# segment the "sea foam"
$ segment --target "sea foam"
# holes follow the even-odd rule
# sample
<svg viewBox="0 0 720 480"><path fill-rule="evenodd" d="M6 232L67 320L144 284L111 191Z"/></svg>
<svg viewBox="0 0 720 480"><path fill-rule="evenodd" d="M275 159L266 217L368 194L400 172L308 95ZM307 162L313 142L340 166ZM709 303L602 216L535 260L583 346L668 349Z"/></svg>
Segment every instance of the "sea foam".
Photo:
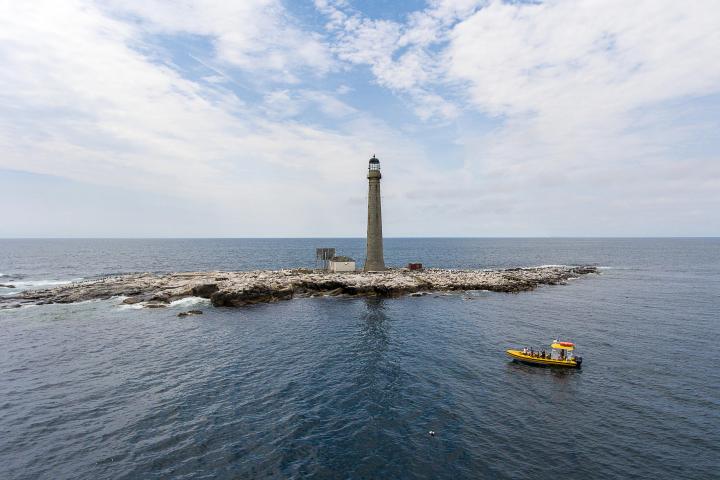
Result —
<svg viewBox="0 0 720 480"><path fill-rule="evenodd" d="M180 307L182 308L195 305L202 304L210 305L210 299L199 297L186 297L172 302L168 305L171 307Z"/></svg>
<svg viewBox="0 0 720 480"><path fill-rule="evenodd" d="M46 279L38 280L32 280L16 282L13 282L13 285L19 290L31 289L36 288L44 287L57 286L69 284L82 280L82 278L75 278L77 279L65 280Z"/></svg>

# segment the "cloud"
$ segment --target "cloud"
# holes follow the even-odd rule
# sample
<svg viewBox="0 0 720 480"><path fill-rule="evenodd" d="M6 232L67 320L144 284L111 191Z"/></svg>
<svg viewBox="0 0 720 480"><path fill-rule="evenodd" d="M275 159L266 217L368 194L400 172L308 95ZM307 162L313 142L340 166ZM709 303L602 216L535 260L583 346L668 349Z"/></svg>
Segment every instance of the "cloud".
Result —
<svg viewBox="0 0 720 480"><path fill-rule="evenodd" d="M265 110L268 115L279 118L292 118L306 112L310 109L314 108L321 112L326 116L335 119L341 119L360 112L346 103L340 100L333 94L317 90L309 90L297 89L295 90L283 89L269 92L265 97ZM340 95L345 91L341 89Z"/></svg>
<svg viewBox="0 0 720 480"><path fill-rule="evenodd" d="M365 158L382 143L389 153L405 140L381 122L368 120L330 94L310 89L291 94L301 109L314 104L322 114L335 119L351 116L347 123L337 122L331 127L268 115L263 104L249 104L216 82L197 82L185 77L171 65L145 53L153 45L146 43L146 28L109 14L83 1L8 4L0 16L0 58L5 66L0 73L0 149L0 168L61 177L90 184L147 191L210 204L234 224L238 234L291 234L304 231L312 223L326 233L344 222L334 206L350 192L361 195ZM275 225L268 218L284 219Z"/></svg>
<svg viewBox="0 0 720 480"><path fill-rule="evenodd" d="M499 114L510 114L560 109L573 110L583 102L592 102L603 109L600 113L628 111L640 105L685 95L701 95L716 92L720 75L720 65L708 61L718 53L720 33L714 26L720 16L712 2L670 2L642 1L633 3L580 1L539 4L509 4L494 2L455 25L445 59L450 79L466 82L472 100L481 110Z"/></svg>
<svg viewBox="0 0 720 480"><path fill-rule="evenodd" d="M423 119L485 116L494 120L494 128L478 132L474 121L458 122L456 143L464 148L462 176L447 174L434 179L430 188L405 193L419 204L427 197L427 207L483 218L482 211L505 211L505 225L494 225L500 231L522 230L521 219L543 219L530 227L536 231L564 232L568 215L586 226L584 232L602 233L592 225L597 218L616 219L611 231L661 231L663 222L682 222L684 208L702 211L719 203L718 141L711 132L720 126L717 118L704 114L711 105L717 105L720 87L720 29L720 9L711 1L671 2L585 1L535 2L434 2L425 10L409 14L403 23L365 19L361 13L346 13L347 6L324 6L326 12L333 12L340 57L357 64L368 64L378 83L413 99L416 114ZM716 231L719 223L713 220L699 231ZM689 108L693 111L680 127L678 116ZM704 144L703 150L687 149L692 144ZM372 45L371 38L386 38Z"/></svg>
<svg viewBox="0 0 720 480"><path fill-rule="evenodd" d="M452 119L457 117L458 109L439 94L427 90L425 86L434 83L437 76L442 74L436 58L425 48L439 40L438 33L452 15L443 9L441 14L437 14L438 7L412 16L409 26L388 20L371 19L352 9L344 2L331 2L323 0L316 2L317 8L329 18L328 29L333 35L332 51L341 60L354 65L368 65L378 84L406 97L419 117L425 120L436 119Z"/></svg>
<svg viewBox="0 0 720 480"><path fill-rule="evenodd" d="M482 148L492 162L475 166L497 172L521 169L527 173L540 170L558 175L582 169L589 174L605 167L620 183L629 162L647 162L647 182L660 170L651 168L652 163L672 160L663 138L672 135L673 126L643 114L644 109L655 108L654 115L673 115L672 107L662 104L671 100L707 96L720 91L720 66L712 60L720 54L720 32L714 27L720 19L720 12L709 2L604 2L582 1L539 4L509 4L494 2L454 26L447 49L442 53L448 80L464 83L468 100L480 111L505 118L504 128L486 140ZM706 168L707 159L697 159ZM638 130L639 121L646 127Z"/></svg>
<svg viewBox="0 0 720 480"><path fill-rule="evenodd" d="M288 13L279 0L244 0L240 2L232 2L213 0L193 0L181 2L168 2L160 0L112 0L105 3L106 11L116 16L136 20L139 27L152 34L180 35L189 34L207 37L214 46L216 58L219 62L247 71L276 75L274 79L289 82L297 82L297 71L313 72L321 76L333 68L334 61L319 34L302 28Z"/></svg>
<svg viewBox="0 0 720 480"><path fill-rule="evenodd" d="M221 231L240 235L363 234L364 160L374 152L383 160L386 233L409 235L533 235L704 234L720 232L720 166L720 63L720 10L709 0L633 2L556 1L536 3L437 0L394 21L373 18L347 2L315 1L325 24L310 26L298 20L278 1L214 2L106 1L9 2L0 7L0 168L68 179L79 184L146 193L213 210L213 217L227 223ZM416 118L404 118L381 96L363 87L363 70L370 72L375 84L410 106Z"/></svg>

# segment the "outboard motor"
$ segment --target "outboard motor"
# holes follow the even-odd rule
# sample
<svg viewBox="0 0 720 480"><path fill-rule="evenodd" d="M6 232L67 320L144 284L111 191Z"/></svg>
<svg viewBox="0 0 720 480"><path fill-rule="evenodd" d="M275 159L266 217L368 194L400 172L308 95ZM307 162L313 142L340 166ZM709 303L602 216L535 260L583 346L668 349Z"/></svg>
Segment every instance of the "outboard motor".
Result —
<svg viewBox="0 0 720 480"><path fill-rule="evenodd" d="M583 365L582 364L583 358L580 356L576 356L575 359L578 369L579 368Z"/></svg>

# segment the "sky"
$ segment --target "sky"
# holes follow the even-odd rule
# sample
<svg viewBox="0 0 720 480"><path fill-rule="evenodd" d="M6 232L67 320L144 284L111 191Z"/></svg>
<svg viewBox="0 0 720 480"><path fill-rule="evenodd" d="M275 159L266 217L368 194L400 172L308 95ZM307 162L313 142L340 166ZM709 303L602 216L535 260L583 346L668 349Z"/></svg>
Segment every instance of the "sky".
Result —
<svg viewBox="0 0 720 480"><path fill-rule="evenodd" d="M366 229L367 161L375 153L381 162L385 236L485 237L524 236L720 236L720 4L715 0L562 0L546 1L412 0L179 0L34 0L0 1L0 237L363 237Z"/></svg>

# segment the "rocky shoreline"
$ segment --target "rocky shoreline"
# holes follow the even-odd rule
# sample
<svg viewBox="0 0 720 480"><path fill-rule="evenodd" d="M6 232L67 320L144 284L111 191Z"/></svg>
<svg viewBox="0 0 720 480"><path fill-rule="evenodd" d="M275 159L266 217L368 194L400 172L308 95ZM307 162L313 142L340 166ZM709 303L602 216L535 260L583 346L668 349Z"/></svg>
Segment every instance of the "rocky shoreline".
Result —
<svg viewBox="0 0 720 480"><path fill-rule="evenodd" d="M420 271L398 269L376 272L327 273L301 269L269 271L225 272L197 272L158 274L148 273L126 274L79 282L47 289L23 291L16 295L0 297L0 308L11 308L31 304L74 303L83 301L123 297L122 302L150 308L162 308L177 300L190 297L208 298L215 307L238 307L260 303L267 303L301 297L345 295L391 297L428 292L478 290L513 293L532 290L541 285L563 284L569 279L599 272L595 266L545 266L541 267L496 270L471 270L427 269Z"/></svg>

